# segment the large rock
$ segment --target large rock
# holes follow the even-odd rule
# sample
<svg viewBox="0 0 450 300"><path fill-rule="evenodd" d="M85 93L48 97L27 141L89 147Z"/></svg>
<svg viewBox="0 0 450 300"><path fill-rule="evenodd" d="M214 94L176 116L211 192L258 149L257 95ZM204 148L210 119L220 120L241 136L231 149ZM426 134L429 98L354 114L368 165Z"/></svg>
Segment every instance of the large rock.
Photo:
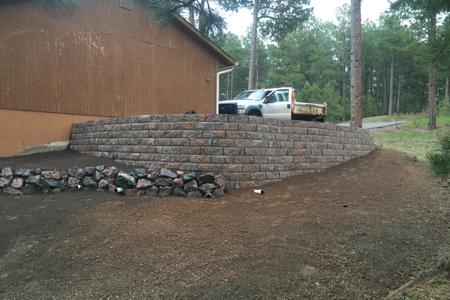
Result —
<svg viewBox="0 0 450 300"><path fill-rule="evenodd" d="M124 172L120 171L117 176L115 184L116 186L121 187L126 189L130 189L135 188L136 184L136 178Z"/></svg>
<svg viewBox="0 0 450 300"><path fill-rule="evenodd" d="M12 177L10 176L8 177L0 177L0 188L7 187L9 186L12 180Z"/></svg>
<svg viewBox="0 0 450 300"><path fill-rule="evenodd" d="M90 176L85 176L82 180L82 186L86 188L86 189L90 189L93 190L97 189L97 182Z"/></svg>
<svg viewBox="0 0 450 300"><path fill-rule="evenodd" d="M15 189L11 187L6 187L2 189L2 192L7 194L14 195L22 195L22 193L19 189Z"/></svg>
<svg viewBox="0 0 450 300"><path fill-rule="evenodd" d="M158 187L154 186L147 188L145 192L145 195L153 197L156 197L158 195L159 191Z"/></svg>
<svg viewBox="0 0 450 300"><path fill-rule="evenodd" d="M22 188L22 192L25 194L29 194L36 193L37 191L37 187L33 184L25 184Z"/></svg>
<svg viewBox="0 0 450 300"><path fill-rule="evenodd" d="M158 171L149 171L148 176L147 174L147 179L152 180L150 181L155 181L159 176L160 175Z"/></svg>
<svg viewBox="0 0 450 300"><path fill-rule="evenodd" d="M197 177L198 185L201 186L208 183L214 183L215 178L213 173L207 173L205 174L200 175Z"/></svg>
<svg viewBox="0 0 450 300"><path fill-rule="evenodd" d="M191 173L184 174L182 178L183 178L183 181L187 183L187 182L191 182L192 180L196 179L196 175L197 176L195 172L189 172Z"/></svg>
<svg viewBox="0 0 450 300"><path fill-rule="evenodd" d="M149 180L145 179L139 179L136 186L137 189L145 189L149 187L153 186L153 182Z"/></svg>
<svg viewBox="0 0 450 300"><path fill-rule="evenodd" d="M207 183L202 185L199 187L199 189L202 193L206 195L207 194L213 194L215 188L216 188L215 184L211 183Z"/></svg>
<svg viewBox="0 0 450 300"><path fill-rule="evenodd" d="M0 176L5 177L11 177L13 176L13 172L12 168L8 167L5 167L7 168L3 168L1 171L1 175Z"/></svg>
<svg viewBox="0 0 450 300"><path fill-rule="evenodd" d="M140 168L133 170L130 174L138 179L147 178L147 172L146 170L142 168Z"/></svg>
<svg viewBox="0 0 450 300"><path fill-rule="evenodd" d="M112 166L110 167L109 167L102 171L102 174L106 176L107 177L115 177L118 173L119 172L117 168L113 166Z"/></svg>
<svg viewBox="0 0 450 300"><path fill-rule="evenodd" d="M97 182L101 180L104 176L101 172L97 171L95 171L95 175L94 177Z"/></svg>
<svg viewBox="0 0 450 300"><path fill-rule="evenodd" d="M59 180L53 179L46 179L42 177L39 184L44 187L47 188L55 189L56 188L61 188L62 184L63 183Z"/></svg>
<svg viewBox="0 0 450 300"><path fill-rule="evenodd" d="M173 178L171 179L177 178L177 174L171 170L165 168L161 168L159 174L160 172L160 176L162 177Z"/></svg>
<svg viewBox="0 0 450 300"><path fill-rule="evenodd" d="M198 185L196 180L193 180L189 182L184 184L184 190L188 192L197 191L198 191Z"/></svg>
<svg viewBox="0 0 450 300"><path fill-rule="evenodd" d="M103 165L99 165L95 167L95 170L99 172L103 172L101 171L105 170L105 166Z"/></svg>
<svg viewBox="0 0 450 300"><path fill-rule="evenodd" d="M12 188L16 189L20 189L22 188L24 183L24 179L20 177L15 177L12 181L10 185L11 185Z"/></svg>
<svg viewBox="0 0 450 300"><path fill-rule="evenodd" d="M70 169L68 169L67 172L68 176L71 177L76 177L76 174L77 170L72 168Z"/></svg>
<svg viewBox="0 0 450 300"><path fill-rule="evenodd" d="M179 177L180 178L175 178L173 181L174 186L177 188L182 188L184 184L183 178Z"/></svg>
<svg viewBox="0 0 450 300"><path fill-rule="evenodd" d="M174 181L170 178L158 178L156 179L154 184L157 186L161 187L168 186L172 186L173 182Z"/></svg>
<svg viewBox="0 0 450 300"><path fill-rule="evenodd" d="M78 179L82 179L86 174L86 173L85 169L81 168L78 168L76 171L76 175L75 175Z"/></svg>
<svg viewBox="0 0 450 300"><path fill-rule="evenodd" d="M80 184L80 182L78 178L73 177L69 177L67 183L67 187L71 189L77 189L79 184Z"/></svg>
<svg viewBox="0 0 450 300"><path fill-rule="evenodd" d="M186 197L187 193L183 188L175 188L173 191L173 195L176 196L182 197Z"/></svg>
<svg viewBox="0 0 450 300"><path fill-rule="evenodd" d="M30 169L18 169L15 171L15 175L21 177L29 177L31 174L32 170Z"/></svg>
<svg viewBox="0 0 450 300"><path fill-rule="evenodd" d="M96 170L95 167L86 167L84 168L85 170L85 175L90 176L94 176Z"/></svg>
<svg viewBox="0 0 450 300"><path fill-rule="evenodd" d="M51 179L60 180L62 178L61 173L60 171L55 170L53 171L42 171L41 175L46 179Z"/></svg>
<svg viewBox="0 0 450 300"><path fill-rule="evenodd" d="M225 188L226 184L226 181L224 177L220 175L216 175L214 181L215 184L220 188Z"/></svg>
<svg viewBox="0 0 450 300"><path fill-rule="evenodd" d="M33 176L29 176L26 180L26 183L33 184L39 184L41 177L41 175L31 175Z"/></svg>
<svg viewBox="0 0 450 300"><path fill-rule="evenodd" d="M172 193L172 187L168 186L161 186L159 190L159 194L157 194L161 197L166 197L171 195Z"/></svg>
<svg viewBox="0 0 450 300"><path fill-rule="evenodd" d="M109 181L105 179L101 179L98 183L98 188L103 189L107 189L109 184L111 183Z"/></svg>

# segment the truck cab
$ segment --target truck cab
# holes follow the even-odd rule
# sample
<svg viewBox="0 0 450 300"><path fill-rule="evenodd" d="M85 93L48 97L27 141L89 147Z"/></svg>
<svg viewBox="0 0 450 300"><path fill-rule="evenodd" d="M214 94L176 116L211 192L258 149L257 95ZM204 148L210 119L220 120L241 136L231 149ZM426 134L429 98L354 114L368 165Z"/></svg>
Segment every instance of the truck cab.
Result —
<svg viewBox="0 0 450 300"><path fill-rule="evenodd" d="M223 101L219 102L219 114L234 114L265 117L268 118L282 119L309 120L324 121L326 116L326 104L302 103L296 101L295 96L295 89L290 87L283 87L279 88L273 88L257 90L250 90L239 93L233 100Z"/></svg>

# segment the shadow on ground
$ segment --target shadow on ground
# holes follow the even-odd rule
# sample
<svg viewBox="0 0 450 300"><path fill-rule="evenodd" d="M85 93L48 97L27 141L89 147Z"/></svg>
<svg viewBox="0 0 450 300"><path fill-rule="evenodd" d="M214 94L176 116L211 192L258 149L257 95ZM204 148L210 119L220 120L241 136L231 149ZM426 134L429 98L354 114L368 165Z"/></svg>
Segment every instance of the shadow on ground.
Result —
<svg viewBox="0 0 450 300"><path fill-rule="evenodd" d="M450 204L448 191L436 187L421 164L399 153L379 150L372 154L318 174L291 178L282 183L265 187L265 195L256 195L250 190L235 191L221 198L210 200L123 198L108 193L63 193L55 195L26 197L0 196L0 298L146 298L214 298L379 299L406 282L422 269L431 267L450 251Z"/></svg>

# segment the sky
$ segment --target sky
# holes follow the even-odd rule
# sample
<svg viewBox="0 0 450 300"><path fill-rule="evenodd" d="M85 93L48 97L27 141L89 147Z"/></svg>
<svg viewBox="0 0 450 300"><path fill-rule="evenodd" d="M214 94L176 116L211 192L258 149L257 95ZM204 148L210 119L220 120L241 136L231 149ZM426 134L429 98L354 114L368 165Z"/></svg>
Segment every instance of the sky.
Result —
<svg viewBox="0 0 450 300"><path fill-rule="evenodd" d="M336 21L336 9L346 3L350 4L350 0L311 0L311 5L314 9L314 15L319 19L326 21ZM240 12L225 14L227 15L226 19L228 23L228 30L238 35L242 36L246 34L248 28L251 24L252 19L251 12L243 8ZM389 8L389 4L387 0L362 0L362 16L363 20L377 21L380 14Z"/></svg>

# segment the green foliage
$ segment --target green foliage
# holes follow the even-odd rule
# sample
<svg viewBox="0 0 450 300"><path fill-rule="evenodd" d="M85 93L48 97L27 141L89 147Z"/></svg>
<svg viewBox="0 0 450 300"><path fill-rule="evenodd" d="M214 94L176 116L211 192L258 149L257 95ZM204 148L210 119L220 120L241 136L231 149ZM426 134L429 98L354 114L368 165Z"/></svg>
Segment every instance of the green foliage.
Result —
<svg viewBox="0 0 450 300"><path fill-rule="evenodd" d="M450 115L440 115L439 117L438 115L437 122L438 124L446 126L450 126ZM424 118L419 118L411 121L409 123L414 126L426 126L428 123L428 119Z"/></svg>
<svg viewBox="0 0 450 300"><path fill-rule="evenodd" d="M450 118L450 101L447 99L443 99L439 102L438 107L438 112L439 116L449 116Z"/></svg>
<svg viewBox="0 0 450 300"><path fill-rule="evenodd" d="M430 168L435 175L440 176L444 179L447 179L450 173L450 130L446 130L439 135L439 141L441 148L437 150L427 153L427 160Z"/></svg>

